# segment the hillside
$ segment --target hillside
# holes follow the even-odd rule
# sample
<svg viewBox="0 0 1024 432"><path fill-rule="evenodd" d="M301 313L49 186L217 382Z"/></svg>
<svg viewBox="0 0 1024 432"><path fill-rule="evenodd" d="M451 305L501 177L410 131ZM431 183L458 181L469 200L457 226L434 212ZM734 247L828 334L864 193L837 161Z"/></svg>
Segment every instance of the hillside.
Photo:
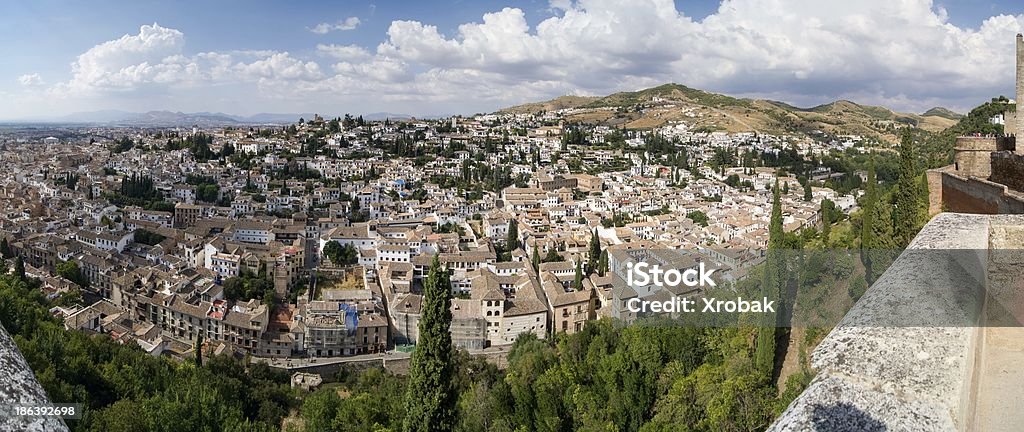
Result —
<svg viewBox="0 0 1024 432"><path fill-rule="evenodd" d="M506 112L526 113L571 108L578 108L567 116L567 120L587 123L629 128L644 129L682 122L697 130L733 132L757 131L762 133L808 135L824 132L831 134L855 134L895 142L897 129L908 124L933 132L941 131L955 124L962 116L948 109L936 107L922 114L900 113L884 107L863 105L843 100L808 108L801 108L777 101L739 98L700 90L673 83L631 92L621 92L598 98L591 98L567 96L544 102L520 105L501 111Z"/></svg>
<svg viewBox="0 0 1024 432"><path fill-rule="evenodd" d="M555 111L565 109L571 109L586 105L600 98L597 97L581 96L575 96L567 95L543 102L529 103L506 108L499 111L505 113L519 113L523 114L534 113L544 111Z"/></svg>

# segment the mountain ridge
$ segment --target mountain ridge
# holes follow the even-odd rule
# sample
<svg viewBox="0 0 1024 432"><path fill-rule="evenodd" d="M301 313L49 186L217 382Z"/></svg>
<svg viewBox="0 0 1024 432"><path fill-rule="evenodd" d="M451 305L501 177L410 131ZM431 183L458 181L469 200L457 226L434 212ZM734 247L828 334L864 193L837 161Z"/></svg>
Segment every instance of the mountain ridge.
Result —
<svg viewBox="0 0 1024 432"><path fill-rule="evenodd" d="M886 107L861 104L847 100L840 100L805 108L778 101L763 99L740 98L693 88L678 83L669 83L649 88L595 97L563 96L546 101L522 104L502 109L498 113L525 113L565 109L575 109L566 117L567 121L641 129L648 129L681 122L686 123L693 129L732 132L752 131L781 134L856 134L876 137L893 143L896 139L895 130L905 123L930 131L940 131L956 123L962 115L946 108L936 107L921 114L899 112Z"/></svg>

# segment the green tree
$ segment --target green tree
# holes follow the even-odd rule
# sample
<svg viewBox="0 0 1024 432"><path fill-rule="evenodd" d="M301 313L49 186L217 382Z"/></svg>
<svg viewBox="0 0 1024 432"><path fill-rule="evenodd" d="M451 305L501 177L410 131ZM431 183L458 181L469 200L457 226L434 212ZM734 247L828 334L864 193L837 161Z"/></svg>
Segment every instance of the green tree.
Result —
<svg viewBox="0 0 1024 432"><path fill-rule="evenodd" d="M88 287L90 283L75 261L66 261L57 264L56 271L58 275L82 287Z"/></svg>
<svg viewBox="0 0 1024 432"><path fill-rule="evenodd" d="M902 134L899 149L900 165L896 188L894 192L894 207L892 217L896 245L901 248L907 246L920 229L923 221L919 176L915 161L916 156L914 152L913 138L909 130L905 130Z"/></svg>
<svg viewBox="0 0 1024 432"><path fill-rule="evenodd" d="M695 223L702 226L707 227L708 225L708 217L703 211L697 210L686 213L686 217L690 219Z"/></svg>
<svg viewBox="0 0 1024 432"><path fill-rule="evenodd" d="M509 221L509 226L506 239L506 247L508 251L516 250L519 246L519 240L518 223L514 218Z"/></svg>
<svg viewBox="0 0 1024 432"><path fill-rule="evenodd" d="M194 358L196 367L202 368L203 364L202 352L203 342L203 338L202 331L200 331L196 339L194 349Z"/></svg>
<svg viewBox="0 0 1024 432"><path fill-rule="evenodd" d="M324 246L322 252L325 257L329 258L332 263L339 264L341 263L341 257L343 249L340 243L336 241L332 240L327 242Z"/></svg>
<svg viewBox="0 0 1024 432"><path fill-rule="evenodd" d="M0 254L4 259L10 258L14 255L10 247L8 239L5 236L0 242Z"/></svg>
<svg viewBox="0 0 1024 432"><path fill-rule="evenodd" d="M316 391L307 397L302 406L302 416L305 423L305 432L331 432L334 419L342 402L336 390L331 388L323 388Z"/></svg>
<svg viewBox="0 0 1024 432"><path fill-rule="evenodd" d="M589 245L588 260L589 258L588 267L588 271L594 271L596 268L602 252L600 241L596 230L593 230Z"/></svg>
<svg viewBox="0 0 1024 432"><path fill-rule="evenodd" d="M573 289L578 290L576 291L582 290L583 286L582 282L583 278L583 268L582 259L577 261L573 286Z"/></svg>
<svg viewBox="0 0 1024 432"><path fill-rule="evenodd" d="M451 313L451 297L450 278L447 268L443 269L436 254L424 285L423 300L419 325L419 340L411 359L409 375L409 384L406 396L407 412L403 430L414 432L449 431L454 429L456 422L455 416L457 397L452 381L454 373L450 327L452 318Z"/></svg>
<svg viewBox="0 0 1024 432"><path fill-rule="evenodd" d="M812 190L811 186L810 181L808 178L804 183L803 199L806 203L812 200Z"/></svg>
<svg viewBox="0 0 1024 432"><path fill-rule="evenodd" d="M773 201L769 229L769 239L768 250L763 269L762 291L764 295L770 299L779 299L784 285L785 266L783 253L781 250L784 246L785 236L782 223L782 214L778 181L776 180L773 190ZM760 327L757 331L756 347L754 361L755 369L767 377L771 377L774 366L776 323L769 319L765 319L760 323Z"/></svg>
<svg viewBox="0 0 1024 432"><path fill-rule="evenodd" d="M26 272L24 263L22 258L20 255L16 257L14 270L14 274L21 280L26 280Z"/></svg>
<svg viewBox="0 0 1024 432"><path fill-rule="evenodd" d="M540 258L538 249L536 243L535 243L533 247L532 256L531 255L532 265L535 272L539 272L539 270Z"/></svg>

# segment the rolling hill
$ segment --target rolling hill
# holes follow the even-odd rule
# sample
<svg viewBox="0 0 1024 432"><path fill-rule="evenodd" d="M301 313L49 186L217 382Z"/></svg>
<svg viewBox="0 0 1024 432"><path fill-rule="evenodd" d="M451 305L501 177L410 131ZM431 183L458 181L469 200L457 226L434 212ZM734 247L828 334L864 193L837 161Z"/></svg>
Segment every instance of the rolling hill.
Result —
<svg viewBox="0 0 1024 432"><path fill-rule="evenodd" d="M831 134L857 134L892 142L896 141L895 131L903 125L912 125L928 131L938 132L955 124L962 115L941 107L933 108L922 114L900 113L884 107L865 105L843 100L808 108L800 108L778 101L739 98L696 89L674 83L631 92L621 92L602 97L563 96L552 100L515 106L499 111L510 113L529 113L574 108L567 116L568 121L641 129L652 128L682 122L697 130L733 132L755 131L763 133L809 135L823 132Z"/></svg>

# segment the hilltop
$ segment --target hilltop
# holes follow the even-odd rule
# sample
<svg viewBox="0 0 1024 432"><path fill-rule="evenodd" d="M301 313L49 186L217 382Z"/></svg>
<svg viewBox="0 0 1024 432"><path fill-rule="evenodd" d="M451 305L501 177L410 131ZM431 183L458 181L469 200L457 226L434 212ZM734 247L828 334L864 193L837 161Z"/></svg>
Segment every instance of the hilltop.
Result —
<svg viewBox="0 0 1024 432"><path fill-rule="evenodd" d="M879 106L862 105L851 101L841 100L809 108L802 108L771 100L738 98L673 83L631 92L620 92L602 97L563 96L549 101L519 105L499 111L509 113L532 113L557 110L572 110L565 115L568 121L641 129L654 128L683 121L696 130L734 132L755 131L764 133L805 135L821 133L838 134L854 134L879 138L891 142L896 140L895 132L898 127L909 124L928 131L937 132L952 126L963 116L948 109L940 107L933 108L922 114L903 113Z"/></svg>

